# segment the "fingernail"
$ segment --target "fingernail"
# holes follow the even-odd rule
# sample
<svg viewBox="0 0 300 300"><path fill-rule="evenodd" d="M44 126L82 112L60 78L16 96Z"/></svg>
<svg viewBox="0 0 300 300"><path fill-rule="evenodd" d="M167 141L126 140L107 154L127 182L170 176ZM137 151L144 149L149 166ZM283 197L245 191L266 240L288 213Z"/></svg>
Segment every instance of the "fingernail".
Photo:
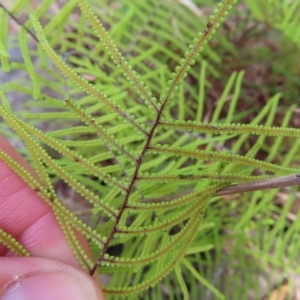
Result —
<svg viewBox="0 0 300 300"><path fill-rule="evenodd" d="M19 280L11 284L2 298L2 300L63 300L67 299L78 300L97 300L98 298L95 286L89 278L84 276L79 276L65 272L53 272L49 273L42 273Z"/></svg>

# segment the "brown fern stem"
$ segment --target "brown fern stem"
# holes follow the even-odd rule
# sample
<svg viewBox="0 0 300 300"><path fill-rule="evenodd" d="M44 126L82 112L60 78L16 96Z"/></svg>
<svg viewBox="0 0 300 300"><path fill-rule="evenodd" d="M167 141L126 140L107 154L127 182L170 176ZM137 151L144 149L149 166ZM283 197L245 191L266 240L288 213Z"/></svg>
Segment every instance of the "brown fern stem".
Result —
<svg viewBox="0 0 300 300"><path fill-rule="evenodd" d="M244 183L234 185L226 187L215 194L219 196L238 193L251 192L261 190L271 189L278 188L282 188L299 185L300 187L300 173L292 175L277 177L278 178L273 178L255 181L254 182Z"/></svg>
<svg viewBox="0 0 300 300"><path fill-rule="evenodd" d="M155 131L158 125L164 108L162 106L158 113L155 121L150 132L147 137L147 140L143 149L139 157L136 161L136 167L133 175L129 185L127 189L124 201L116 218L115 224L114 225L105 243L100 255L97 260L94 266L90 272L90 276L91 274L93 276L101 262L105 254L114 235L117 231L117 228L121 218L127 206L128 201L132 190L138 177L138 173L142 163L145 154L149 147Z"/></svg>
<svg viewBox="0 0 300 300"><path fill-rule="evenodd" d="M17 24L24 28L24 29L27 33L31 35L31 36L38 44L38 40L35 34L22 22L13 14L1 3L0 4L0 8L1 6L3 10L8 14L10 18L14 20Z"/></svg>

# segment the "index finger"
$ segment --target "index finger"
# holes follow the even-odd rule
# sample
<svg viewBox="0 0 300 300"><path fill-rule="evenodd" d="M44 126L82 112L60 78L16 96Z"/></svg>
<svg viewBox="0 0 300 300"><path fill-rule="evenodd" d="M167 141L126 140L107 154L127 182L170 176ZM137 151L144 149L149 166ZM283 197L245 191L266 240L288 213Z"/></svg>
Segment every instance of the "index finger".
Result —
<svg viewBox="0 0 300 300"><path fill-rule="evenodd" d="M20 242L33 256L49 258L61 261L69 264L78 267L79 265L64 236L63 232L58 224L50 206L15 173L0 159L0 228L10 234ZM0 136L0 148L4 151L12 158L30 172L33 176L37 176L34 171L30 166L22 157L7 141L4 137ZM0 256L12 256L13 254L0 244Z"/></svg>

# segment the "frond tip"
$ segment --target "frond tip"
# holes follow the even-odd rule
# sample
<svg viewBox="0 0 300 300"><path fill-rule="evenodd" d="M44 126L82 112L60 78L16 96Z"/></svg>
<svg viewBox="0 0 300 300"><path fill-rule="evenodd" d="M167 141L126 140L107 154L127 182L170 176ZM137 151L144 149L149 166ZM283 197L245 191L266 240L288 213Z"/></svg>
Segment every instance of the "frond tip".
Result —
<svg viewBox="0 0 300 300"><path fill-rule="evenodd" d="M218 8L214 10L213 14L209 18L210 20L207 24L207 29L202 32L199 32L197 38L193 39L193 44L190 45L188 50L184 53L184 58L180 60L180 65L175 68L175 72L172 75L172 80L169 81L167 91L161 96L162 106L163 110L171 101L178 85L185 78L190 67L195 64L195 60L199 55L203 48L212 37L215 33L217 28L219 28L220 24L223 22L224 18L232 8L232 6L237 0L225 0L221 3L219 3Z"/></svg>
<svg viewBox="0 0 300 300"><path fill-rule="evenodd" d="M183 157L187 157L207 161L222 162L233 163L242 165L246 166L250 166L254 168L260 168L260 169L276 173L290 174L291 173L297 173L298 171L297 169L278 166L274 164L240 155L230 153L226 152L216 152L210 151L210 152L195 150L187 150L179 148L174 147L170 147L167 145L162 146L159 145L155 146L149 146L149 151L155 154L164 154L168 156Z"/></svg>
<svg viewBox="0 0 300 300"><path fill-rule="evenodd" d="M146 85L140 79L136 72L132 70L132 68L125 59L124 57L114 44L105 29L103 25L100 21L95 15L88 4L85 0L78 0L79 7L83 12L98 36L102 41L114 62L123 72L126 78L133 86L138 92L144 101L157 113L159 112L156 102L156 98L152 96L152 93L148 89Z"/></svg>

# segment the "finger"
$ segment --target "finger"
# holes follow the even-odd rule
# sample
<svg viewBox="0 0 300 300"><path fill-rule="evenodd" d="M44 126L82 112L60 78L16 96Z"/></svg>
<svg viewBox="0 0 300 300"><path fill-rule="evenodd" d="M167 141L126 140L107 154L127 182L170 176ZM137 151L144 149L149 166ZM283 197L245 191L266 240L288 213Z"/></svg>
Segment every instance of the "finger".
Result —
<svg viewBox="0 0 300 300"><path fill-rule="evenodd" d="M26 169L30 174L36 178L37 178L37 174L36 173L28 163L28 162L24 160L24 159L15 149L4 137L0 135L0 149L7 153L11 158Z"/></svg>
<svg viewBox="0 0 300 300"><path fill-rule="evenodd" d="M2 161L0 161L0 228L9 233L15 238L34 256L51 258L58 260L77 266L79 265L73 253L70 249L50 207L16 174ZM34 175L35 173L29 165L3 137L0 137L0 148L5 151L15 160L27 169ZM0 249L0 255L7 255L11 257L12 253L2 246Z"/></svg>
<svg viewBox="0 0 300 300"><path fill-rule="evenodd" d="M82 271L63 263L46 259L29 257L23 258L16 258L12 259L3 256L0 260L0 299L7 300L17 299L46 300L54 299L59 300L64 299L81 300L85 299L90 300L105 300L105 296L93 278Z"/></svg>

